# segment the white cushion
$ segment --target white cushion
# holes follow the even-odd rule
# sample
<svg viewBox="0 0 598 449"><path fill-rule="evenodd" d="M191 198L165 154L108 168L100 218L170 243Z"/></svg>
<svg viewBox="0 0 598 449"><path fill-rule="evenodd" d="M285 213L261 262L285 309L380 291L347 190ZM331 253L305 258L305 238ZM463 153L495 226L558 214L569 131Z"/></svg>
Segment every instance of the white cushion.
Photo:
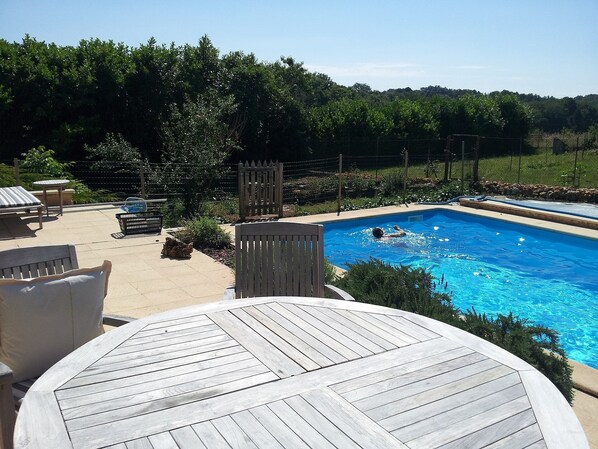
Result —
<svg viewBox="0 0 598 449"><path fill-rule="evenodd" d="M104 261L102 266L92 268L72 270L59 275L44 276L31 279L0 279L0 360L12 369L15 382L41 375L50 367L75 349L103 333L102 319L104 299L106 295L111 265L110 261Z"/></svg>

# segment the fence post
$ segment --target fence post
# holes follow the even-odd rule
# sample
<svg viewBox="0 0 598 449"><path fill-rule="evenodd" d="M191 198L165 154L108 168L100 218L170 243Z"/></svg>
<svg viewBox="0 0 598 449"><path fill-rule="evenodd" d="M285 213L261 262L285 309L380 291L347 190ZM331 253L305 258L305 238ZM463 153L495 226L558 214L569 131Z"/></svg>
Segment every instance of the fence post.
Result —
<svg viewBox="0 0 598 449"><path fill-rule="evenodd" d="M465 140L462 140L461 153L461 195L465 194L464 193L464 169L465 149Z"/></svg>
<svg viewBox="0 0 598 449"><path fill-rule="evenodd" d="M140 162L139 169L140 183L141 193L141 197L145 199L146 197L146 188L144 172L144 167L143 162Z"/></svg>
<svg viewBox="0 0 598 449"><path fill-rule="evenodd" d="M378 176L379 160L379 144L380 138L378 135L376 143L376 164L375 175L375 179L378 180Z"/></svg>
<svg viewBox="0 0 598 449"><path fill-rule="evenodd" d="M472 182L476 185L479 181L479 162L480 144L481 142L479 134L476 138L476 145L474 149L474 157L472 175Z"/></svg>
<svg viewBox="0 0 598 449"><path fill-rule="evenodd" d="M522 152L522 148L523 138L520 138L519 147L519 154L518 173L517 182L519 185L520 181L521 170Z"/></svg>
<svg viewBox="0 0 598 449"><path fill-rule="evenodd" d="M244 167L242 162L239 162L238 167L238 183L239 205L239 213L241 222L245 220L246 213L245 208L245 192L243 179L244 173Z"/></svg>
<svg viewBox="0 0 598 449"><path fill-rule="evenodd" d="M450 156L451 138L450 134L448 137L447 135L447 141L445 151L445 159L444 176L444 180L445 182L449 180L449 174Z"/></svg>
<svg viewBox="0 0 598 449"><path fill-rule="evenodd" d="M13 163L14 161L15 180L17 186L20 186L21 184L20 179L19 160L18 158L14 158Z"/></svg>
<svg viewBox="0 0 598 449"><path fill-rule="evenodd" d="M283 174L284 164L281 162L277 164L277 168L275 172L276 174L274 182L276 182L277 196L276 202L278 206L279 211L278 212L278 217L283 219L283 204L284 200L283 195Z"/></svg>
<svg viewBox="0 0 598 449"><path fill-rule="evenodd" d="M576 176L578 176L577 165L578 156L579 142L579 136L577 136L576 146L575 151L574 165L573 172L573 186L575 186L579 187L580 180L578 178L578 182L576 185Z"/></svg>
<svg viewBox="0 0 598 449"><path fill-rule="evenodd" d="M404 151L405 159L404 168L403 191L403 195L406 199L407 191L408 169L409 151L405 147Z"/></svg>
<svg viewBox="0 0 598 449"><path fill-rule="evenodd" d="M343 153L339 154L339 165L338 182L338 186L337 205L337 216L339 216L341 211L341 204L342 182L342 154Z"/></svg>

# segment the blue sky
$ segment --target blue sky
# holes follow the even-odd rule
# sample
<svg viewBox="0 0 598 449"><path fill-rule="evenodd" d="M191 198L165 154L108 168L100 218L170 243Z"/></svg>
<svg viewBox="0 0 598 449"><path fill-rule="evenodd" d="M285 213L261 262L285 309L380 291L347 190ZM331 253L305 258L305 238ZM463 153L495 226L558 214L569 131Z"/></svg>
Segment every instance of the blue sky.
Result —
<svg viewBox="0 0 598 449"><path fill-rule="evenodd" d="M324 73L340 84L366 83L376 90L409 87L416 89L430 85L486 91L505 90L559 97L598 93L598 0L328 0L303 0L299 1L271 0L236 1L216 0L0 0L0 38L20 42L26 33L39 40L64 45L76 45L81 39L98 38L138 46L153 36L159 43L196 44L202 35L207 35L222 55L236 50L255 54L259 60L273 62L282 56L291 56L311 70Z"/></svg>

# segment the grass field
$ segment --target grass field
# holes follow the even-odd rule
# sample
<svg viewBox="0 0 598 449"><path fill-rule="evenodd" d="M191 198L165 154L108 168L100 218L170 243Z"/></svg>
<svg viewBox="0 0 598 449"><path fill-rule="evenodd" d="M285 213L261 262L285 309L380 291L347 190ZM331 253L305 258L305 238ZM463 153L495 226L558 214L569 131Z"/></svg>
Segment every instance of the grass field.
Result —
<svg viewBox="0 0 598 449"><path fill-rule="evenodd" d="M578 152L576 161L574 152L559 155L547 154L543 152L531 155L525 155L521 157L521 164L518 157L501 157L479 160L479 173L480 179L509 182L518 182L526 184L567 185L573 185L581 187L587 187L598 188L598 151L594 150L586 152Z"/></svg>
<svg viewBox="0 0 598 449"><path fill-rule="evenodd" d="M576 161L574 152L556 155L540 149L537 153L513 157L507 156L483 159L479 160L479 174L480 180L527 184L540 184L556 186L574 186L590 188L598 188L598 150L578 152ZM452 183L431 189L422 187L417 189L409 188L407 192L403 192L404 167L393 167L376 170L355 170L344 174L343 179L344 183L355 191L352 198L348 198L344 194L341 204L342 210L366 208L413 201L442 201L460 194L472 194L467 181L471 180L473 161L466 161L463 165L458 161L452 164L451 171ZM444 164L438 162L432 166L421 163L410 165L408 169L408 177L411 181L416 178L442 178L444 174ZM338 206L336 200L325 201L321 200L295 207L294 213L301 215L336 211ZM330 185L326 190L321 185L317 190L320 195L324 191L328 192L332 198L336 196L335 186L337 182L336 177L330 176ZM358 185L368 185L375 182L377 195L365 194L360 195ZM465 181L462 185L459 181L463 167ZM320 180L315 177L314 182Z"/></svg>
<svg viewBox="0 0 598 449"><path fill-rule="evenodd" d="M575 152L555 155L542 149L534 154L522 155L521 159L517 156L507 156L479 159L479 180L498 181L527 184L542 184L560 186L572 186L598 188L598 149L584 152L579 151L576 158ZM437 162L432 166L421 163L410 165L408 171L408 178L435 177L442 178L444 174L444 162ZM460 179L462 167L460 160L452 163L451 174L451 179ZM382 169L377 172L378 177L383 177L390 173L404 173L404 167ZM463 166L464 176L466 180L471 178L473 164L471 160L466 160Z"/></svg>

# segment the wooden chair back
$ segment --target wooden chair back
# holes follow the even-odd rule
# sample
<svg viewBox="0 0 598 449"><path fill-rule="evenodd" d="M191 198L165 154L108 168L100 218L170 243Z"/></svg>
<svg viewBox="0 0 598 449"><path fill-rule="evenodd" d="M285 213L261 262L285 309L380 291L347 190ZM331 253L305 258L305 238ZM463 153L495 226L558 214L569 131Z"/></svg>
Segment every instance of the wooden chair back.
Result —
<svg viewBox="0 0 598 449"><path fill-rule="evenodd" d="M236 225L236 283L235 294L236 298L268 296L297 296L320 297L324 296L324 268L323 229L322 225L274 222L265 222Z"/></svg>
<svg viewBox="0 0 598 449"><path fill-rule="evenodd" d="M41 246L11 249L0 252L0 277L5 278L23 279L55 274L60 274L66 271L79 268L76 252L74 245L49 245L47 246Z"/></svg>

